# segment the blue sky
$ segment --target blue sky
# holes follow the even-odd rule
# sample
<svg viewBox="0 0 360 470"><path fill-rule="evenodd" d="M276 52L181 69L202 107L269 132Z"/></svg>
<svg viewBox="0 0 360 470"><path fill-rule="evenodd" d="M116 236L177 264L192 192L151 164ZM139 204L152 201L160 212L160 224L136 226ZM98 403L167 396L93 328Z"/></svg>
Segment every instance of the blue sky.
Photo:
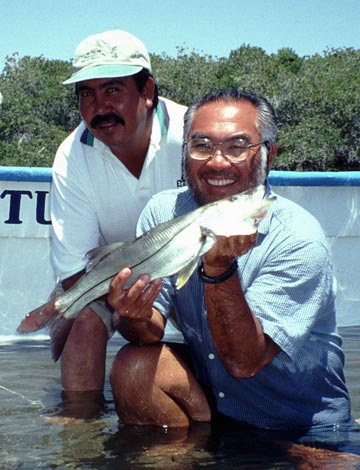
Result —
<svg viewBox="0 0 360 470"><path fill-rule="evenodd" d="M181 46L218 57L225 56L243 44L260 47L270 54L284 47L291 47L299 56L322 54L327 48L350 47L360 50L360 0L83 0L9 0L2 2L0 17L0 71L3 67L5 56L18 52L20 56L29 55L33 57L42 55L50 59L71 60L76 45L88 35L114 28L126 29L142 39L150 52L176 55L176 48Z"/></svg>

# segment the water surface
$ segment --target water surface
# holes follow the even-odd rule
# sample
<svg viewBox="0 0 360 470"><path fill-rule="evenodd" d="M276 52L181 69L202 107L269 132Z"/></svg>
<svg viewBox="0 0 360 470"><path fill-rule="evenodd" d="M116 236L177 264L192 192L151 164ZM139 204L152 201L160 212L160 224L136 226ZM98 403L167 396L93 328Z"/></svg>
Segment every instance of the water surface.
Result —
<svg viewBox="0 0 360 470"><path fill-rule="evenodd" d="M93 418L55 424L54 417L68 414L68 405L61 393L59 365L51 361L47 339L2 342L0 348L0 466L2 470L41 469L91 469L102 470L155 468L159 469L201 469L206 468L237 469L360 469L360 432L355 431L345 434L334 429L324 442L312 441L305 446L287 436L273 436L236 429L212 429L206 424L194 426L189 432L143 427L127 427L118 422L108 379L104 391L105 402L98 410L94 404ZM353 417L360 419L360 326L340 328L343 337L346 356L346 377L352 400ZM121 337L115 337L109 343L107 365L108 370L113 357L121 344Z"/></svg>

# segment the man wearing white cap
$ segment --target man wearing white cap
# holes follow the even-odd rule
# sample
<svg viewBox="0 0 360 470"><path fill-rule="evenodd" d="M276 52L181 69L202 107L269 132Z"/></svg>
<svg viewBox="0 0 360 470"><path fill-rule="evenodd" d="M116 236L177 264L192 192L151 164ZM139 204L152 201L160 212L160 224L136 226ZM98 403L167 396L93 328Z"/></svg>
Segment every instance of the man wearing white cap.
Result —
<svg viewBox="0 0 360 470"><path fill-rule="evenodd" d="M149 55L142 41L125 31L115 30L91 36L82 41L76 49L73 61L74 73L64 84L75 84L82 122L60 146L53 164L53 181L51 193L52 241L52 263L60 288L68 289L85 269L87 252L97 246L134 238L136 222L141 211L152 195L162 190L183 185L181 154L183 119L185 107L158 96L157 88L152 75ZM57 332L65 344L61 357L62 386L67 392L102 391L104 382L106 349L107 341L114 331L112 312L105 301L98 301L85 308L67 330ZM60 352L63 345L58 343L57 347Z"/></svg>

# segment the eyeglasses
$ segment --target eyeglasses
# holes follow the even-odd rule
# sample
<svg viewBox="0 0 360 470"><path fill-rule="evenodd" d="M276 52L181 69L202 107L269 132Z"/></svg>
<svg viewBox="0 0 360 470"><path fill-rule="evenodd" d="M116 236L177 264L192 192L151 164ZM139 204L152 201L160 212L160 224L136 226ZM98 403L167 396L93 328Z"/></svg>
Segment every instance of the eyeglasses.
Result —
<svg viewBox="0 0 360 470"><path fill-rule="evenodd" d="M253 144L248 144L245 140L237 138L227 140L223 142L214 143L209 138L193 138L186 142L187 150L190 157L196 160L206 160L213 157L217 148L220 148L222 155L233 163L237 163L246 160L249 154L249 150L252 148L266 143L265 141Z"/></svg>

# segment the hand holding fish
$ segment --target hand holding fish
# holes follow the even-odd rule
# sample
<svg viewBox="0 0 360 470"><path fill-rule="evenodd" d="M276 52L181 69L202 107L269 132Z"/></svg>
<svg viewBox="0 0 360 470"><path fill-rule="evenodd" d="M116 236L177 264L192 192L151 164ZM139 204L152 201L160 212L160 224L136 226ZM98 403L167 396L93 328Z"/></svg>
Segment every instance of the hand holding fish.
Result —
<svg viewBox="0 0 360 470"><path fill-rule="evenodd" d="M125 287L132 273L130 268L124 268L114 278L110 286L108 298L108 302L115 310L113 317L113 323L117 330L129 341L136 343L152 343L160 341L163 337L165 325L165 318L158 312L152 306L161 289L162 283L161 278L150 282L150 276L146 274L141 275L128 289Z"/></svg>
<svg viewBox="0 0 360 470"><path fill-rule="evenodd" d="M234 260L236 258L248 252L256 243L257 232L255 231L254 233L245 235L238 235L226 236L218 235L215 245L206 253L203 256L204 262L204 266L206 266L206 273L209 275L214 276L222 272L226 271Z"/></svg>
<svg viewBox="0 0 360 470"><path fill-rule="evenodd" d="M119 318L127 318L129 323L134 321L128 317L143 318L143 323L155 324L155 337L161 337L161 319L154 318L154 308L151 315L149 306L156 297L162 283L154 280L177 274L176 288L180 289L188 280L198 265L198 261L216 242L217 246L205 259L206 266L217 266L218 274L221 266L228 266L234 258L248 251L251 238L255 236L258 223L265 216L269 206L275 201L275 197L264 200L265 187L261 185L238 194L200 207L193 211L158 225L133 241L119 242L93 249L88 254L89 261L85 272L75 284L60 296L37 308L27 314L16 330L21 333L27 333L39 330L47 325L56 325L61 318L74 319L84 307L96 299L108 293L111 285L113 290L110 296L110 303L115 309ZM52 348L58 350L53 356L56 361L61 353L61 348L56 347L55 328L52 328L51 338ZM143 278L143 273L147 273L151 276ZM145 320L146 316L151 316L151 320Z"/></svg>
<svg viewBox="0 0 360 470"><path fill-rule="evenodd" d="M115 310L118 316L128 318L143 320L147 320L151 318L152 314L152 305L161 290L161 278L150 282L150 276L146 274L141 275L135 283L128 289L125 288L126 283L132 274L130 268L124 268L115 277L111 283L108 298L108 302Z"/></svg>

